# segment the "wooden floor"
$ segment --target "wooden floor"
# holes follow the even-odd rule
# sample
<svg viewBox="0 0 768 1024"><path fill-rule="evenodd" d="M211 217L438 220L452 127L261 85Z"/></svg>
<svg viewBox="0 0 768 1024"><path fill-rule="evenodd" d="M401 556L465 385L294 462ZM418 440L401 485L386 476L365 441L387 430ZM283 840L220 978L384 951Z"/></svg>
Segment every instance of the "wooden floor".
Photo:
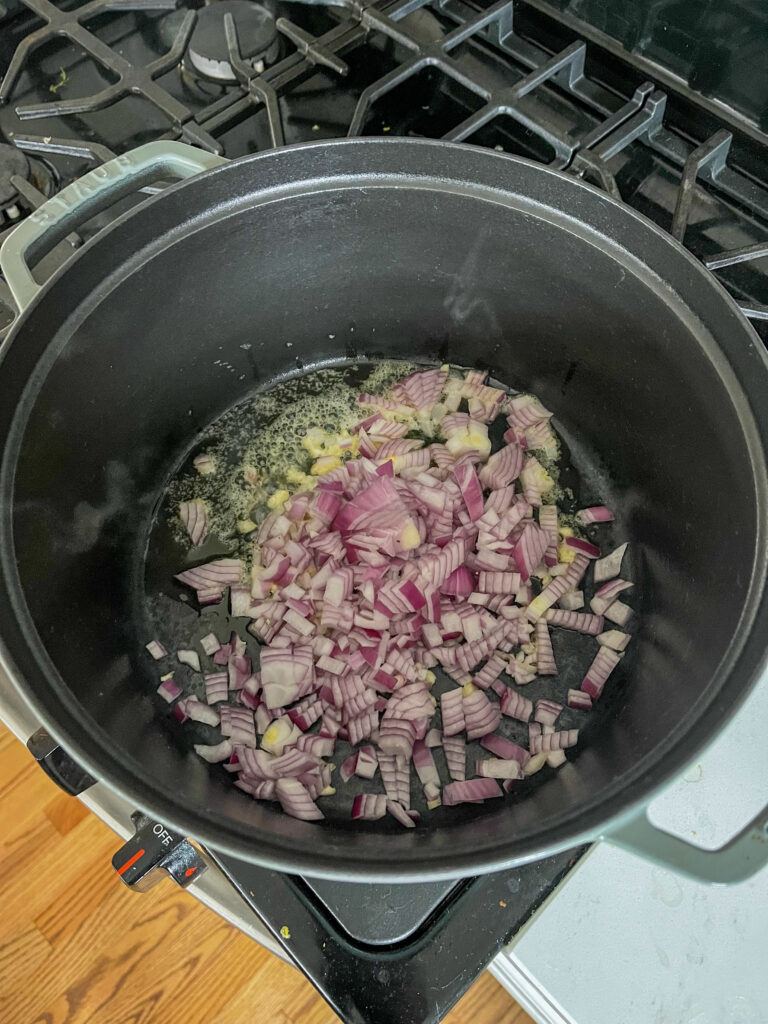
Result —
<svg viewBox="0 0 768 1024"><path fill-rule="evenodd" d="M115 835L75 799L65 795L45 776L18 741L0 725L0 1024L334 1024L338 1019L300 973L260 947L167 880L144 895L129 892L116 877L109 862L118 842ZM530 1019L486 971L446 1018L447 1024L532 1024Z"/></svg>

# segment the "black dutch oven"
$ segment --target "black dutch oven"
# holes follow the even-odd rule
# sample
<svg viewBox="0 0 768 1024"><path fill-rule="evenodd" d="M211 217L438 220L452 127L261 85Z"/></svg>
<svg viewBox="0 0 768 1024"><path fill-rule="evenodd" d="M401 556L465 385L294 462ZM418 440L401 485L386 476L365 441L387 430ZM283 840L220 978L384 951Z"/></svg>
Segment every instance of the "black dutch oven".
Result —
<svg viewBox="0 0 768 1024"><path fill-rule="evenodd" d="M643 811L652 795L699 754L747 694L764 666L766 647L766 449L768 438L768 359L758 339L726 292L679 244L649 221L586 184L532 163L469 147L434 141L359 139L289 148L227 162L176 143L153 143L116 159L65 189L13 232L1 251L2 268L23 310L4 346L0 366L0 559L0 651L5 669L51 733L82 766L158 819L215 848L283 870L340 878L409 880L475 874L543 856L587 839L607 837L700 876L724 881L744 877L765 862L764 814L720 853L704 853L650 827ZM136 655L146 641L133 595L150 513L170 474L201 429L243 396L303 367L382 358L481 366L507 385L535 392L550 409L577 462L604 480L623 535L633 543L640 629L606 710L587 728L574 759L560 771L492 806L451 808L405 833L386 823L363 829L335 814L319 825L296 821L232 788L221 770L201 763L160 712ZM81 249L43 288L27 267L86 217L128 191L174 176L189 178L135 207Z"/></svg>

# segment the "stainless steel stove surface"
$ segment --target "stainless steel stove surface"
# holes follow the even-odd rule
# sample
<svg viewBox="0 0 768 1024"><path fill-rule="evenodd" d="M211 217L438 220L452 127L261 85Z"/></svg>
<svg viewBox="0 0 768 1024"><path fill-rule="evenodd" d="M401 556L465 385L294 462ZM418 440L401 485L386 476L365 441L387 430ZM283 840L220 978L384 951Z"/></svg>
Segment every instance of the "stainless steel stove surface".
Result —
<svg viewBox="0 0 768 1024"><path fill-rule="evenodd" d="M285 3L221 0L202 6L170 0L91 0L87 3L10 0L0 13L0 238L56 191L95 165L151 139L179 139L230 158L303 140L385 134L437 137L505 150L580 176L634 207L673 234L720 276L764 338L768 338L768 139L746 76L729 71L707 79L702 70L712 64L695 31L681 21L659 46L664 11L657 5L503 0L490 6L455 0L412 0ZM487 878L412 888L330 884L281 876L216 854L214 858L230 882L346 1021L438 1021L583 852L577 851ZM43 279L139 194L78 228L41 262L37 274ZM742 4L751 37L768 41L768 18ZM0 281L0 337L15 318L10 292ZM718 42L721 50L741 45L725 33ZM0 715L9 697L0 685ZM290 944L280 932L285 924L294 937Z"/></svg>

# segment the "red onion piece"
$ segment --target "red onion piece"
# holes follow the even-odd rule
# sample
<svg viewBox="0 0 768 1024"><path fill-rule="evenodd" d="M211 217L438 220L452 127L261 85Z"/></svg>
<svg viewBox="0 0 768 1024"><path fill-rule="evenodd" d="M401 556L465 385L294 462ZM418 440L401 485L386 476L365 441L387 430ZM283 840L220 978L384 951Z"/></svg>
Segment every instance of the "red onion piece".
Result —
<svg viewBox="0 0 768 1024"><path fill-rule="evenodd" d="M243 563L238 559L221 558L204 564L198 567L186 570L178 574L174 578L199 592L207 592L217 589L221 592L225 587L239 583L243 569Z"/></svg>
<svg viewBox="0 0 768 1024"><path fill-rule="evenodd" d="M354 798L351 815L352 819L375 820L383 818L387 811L387 797L383 794L367 794L359 794Z"/></svg>
<svg viewBox="0 0 768 1024"><path fill-rule="evenodd" d="M523 466L524 452L517 444L508 444L490 457L479 473L479 480L483 487L496 491L505 487L517 479Z"/></svg>
<svg viewBox="0 0 768 1024"><path fill-rule="evenodd" d="M216 463L214 457L207 453L202 453L193 458L193 466L200 475L212 475L216 470Z"/></svg>
<svg viewBox="0 0 768 1024"><path fill-rule="evenodd" d="M502 714L516 719L523 722L527 722L530 718L533 712L533 705L531 701L510 689L509 688L501 698L500 707Z"/></svg>
<svg viewBox="0 0 768 1024"><path fill-rule="evenodd" d="M552 413L545 409L535 396L529 395L516 395L507 400L507 421L509 425L520 429L524 429L552 416Z"/></svg>
<svg viewBox="0 0 768 1024"><path fill-rule="evenodd" d="M556 609L550 609L546 614L546 622L551 626L569 629L591 635L597 635L603 631L604 621L603 616Z"/></svg>
<svg viewBox="0 0 768 1024"><path fill-rule="evenodd" d="M600 555L600 551L599 547L584 539L576 537L566 537L564 542L566 547L570 548L591 559L598 559Z"/></svg>
<svg viewBox="0 0 768 1024"><path fill-rule="evenodd" d="M537 652L537 674L541 676L546 675L557 675L557 667L547 624L546 620L540 619L535 624L535 637Z"/></svg>
<svg viewBox="0 0 768 1024"><path fill-rule="evenodd" d="M228 696L228 672L205 673L204 678L206 693L206 700L209 705L215 703L227 700Z"/></svg>
<svg viewBox="0 0 768 1024"><path fill-rule="evenodd" d="M522 777L522 769L520 763L516 760L506 760L495 758L491 759L481 760L476 761L475 769L476 775L480 777L500 780L509 779L516 779Z"/></svg>
<svg viewBox="0 0 768 1024"><path fill-rule="evenodd" d="M560 598L558 602L561 609L568 611L578 611L584 607L584 595L582 591L578 590L572 590Z"/></svg>
<svg viewBox="0 0 768 1024"><path fill-rule="evenodd" d="M481 802L487 799L502 796L503 792L496 780L489 778L476 778L471 780L453 782L446 785L442 790L443 802L447 807L467 802Z"/></svg>
<svg viewBox="0 0 768 1024"><path fill-rule="evenodd" d="M593 577L595 584L601 583L618 576L621 571L622 560L629 544L624 543L608 555L595 561L593 571Z"/></svg>
<svg viewBox="0 0 768 1024"><path fill-rule="evenodd" d="M606 610L605 617L619 626L624 627L629 623L633 616L633 610L628 606L619 600L614 600Z"/></svg>
<svg viewBox="0 0 768 1024"><path fill-rule="evenodd" d="M461 495L470 517L473 521L479 519L483 513L483 499L482 488L473 466L465 464L455 468L454 473Z"/></svg>
<svg viewBox="0 0 768 1024"><path fill-rule="evenodd" d="M604 584L598 589L590 602L590 606L593 612L597 615L603 615L607 610L616 600L621 592L633 586L631 582L620 579L615 579Z"/></svg>
<svg viewBox="0 0 768 1024"><path fill-rule="evenodd" d="M582 509L576 513L576 520L583 525L587 525L597 523L610 522L614 520L613 513L605 506L593 506L593 507Z"/></svg>
<svg viewBox="0 0 768 1024"><path fill-rule="evenodd" d="M169 703L173 701L183 693L182 689L174 680L172 673L162 677L162 680L156 691L163 699Z"/></svg>
<svg viewBox="0 0 768 1024"><path fill-rule="evenodd" d="M448 736L443 734L443 748L448 769L451 778L458 781L464 780L466 776L466 743L463 736Z"/></svg>
<svg viewBox="0 0 768 1024"><path fill-rule="evenodd" d="M444 746L446 738L454 736L464 731L465 727L462 693L461 689L445 691L440 699L442 719L443 744Z"/></svg>
<svg viewBox="0 0 768 1024"><path fill-rule="evenodd" d="M199 546L206 537L208 526L207 508L204 502L198 498L190 501L180 503L179 512L181 520L194 546Z"/></svg>
<svg viewBox="0 0 768 1024"><path fill-rule="evenodd" d="M569 689L567 696L567 703L568 707L576 710L589 711L592 707L592 700L588 693L579 690Z"/></svg>
<svg viewBox="0 0 768 1024"><path fill-rule="evenodd" d="M233 746L229 739L224 739L219 744L211 745L195 744L194 748L197 754L205 760L211 763L215 763L225 761L231 756L233 750Z"/></svg>
<svg viewBox="0 0 768 1024"><path fill-rule="evenodd" d="M594 700L599 699L606 681L620 660L621 655L605 646L601 646L581 684L580 689L586 692Z"/></svg>
<svg viewBox="0 0 768 1024"><path fill-rule="evenodd" d="M387 812L406 828L415 828L415 823L406 810L399 802L391 800L387 800L386 806Z"/></svg>
<svg viewBox="0 0 768 1024"><path fill-rule="evenodd" d="M556 720L563 708L563 705L552 700L544 698L536 701L534 711L534 721L542 725L554 725Z"/></svg>
<svg viewBox="0 0 768 1024"><path fill-rule="evenodd" d="M510 740L495 734L491 734L480 739L481 745L502 760L510 760L517 761L520 766L524 767L530 756L528 752L517 744Z"/></svg>
<svg viewBox="0 0 768 1024"><path fill-rule="evenodd" d="M182 664L186 664L196 672L200 672L201 669L200 658L197 652L193 650L184 649L176 651L177 660Z"/></svg>
<svg viewBox="0 0 768 1024"><path fill-rule="evenodd" d="M146 649L150 654L154 660L160 660L168 655L168 652L164 646L157 640L153 640L145 645Z"/></svg>
<svg viewBox="0 0 768 1024"><path fill-rule="evenodd" d="M631 635L618 630L610 630L600 633L597 637L597 642L602 646L606 646L618 652L624 651L631 639Z"/></svg>
<svg viewBox="0 0 768 1024"><path fill-rule="evenodd" d="M209 656L212 656L220 649L221 645L215 634L209 633L200 640L200 645L204 653Z"/></svg>
<svg viewBox="0 0 768 1024"><path fill-rule="evenodd" d="M318 808L301 782L296 778L279 778L276 782L275 789L277 797L284 811L294 817L304 820L320 820L324 818L322 811Z"/></svg>

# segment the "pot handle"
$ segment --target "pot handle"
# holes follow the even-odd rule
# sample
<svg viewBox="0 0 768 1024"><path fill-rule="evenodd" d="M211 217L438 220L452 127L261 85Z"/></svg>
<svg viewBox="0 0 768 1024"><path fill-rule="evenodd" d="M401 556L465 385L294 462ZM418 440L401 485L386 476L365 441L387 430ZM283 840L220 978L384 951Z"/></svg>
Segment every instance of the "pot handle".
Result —
<svg viewBox="0 0 768 1024"><path fill-rule="evenodd" d="M226 158L175 141L154 141L120 155L80 177L29 215L6 239L0 249L0 267L20 312L28 306L42 287L31 274L28 261L35 261L72 231L75 227L120 199L161 178L187 178L227 162Z"/></svg>
<svg viewBox="0 0 768 1024"><path fill-rule="evenodd" d="M644 806L627 817L618 827L605 832L600 839L636 854L661 866L696 881L714 884L732 884L747 880L768 864L768 807L764 807L741 831L720 848L708 850L695 846L653 825L646 814L648 809Z"/></svg>

